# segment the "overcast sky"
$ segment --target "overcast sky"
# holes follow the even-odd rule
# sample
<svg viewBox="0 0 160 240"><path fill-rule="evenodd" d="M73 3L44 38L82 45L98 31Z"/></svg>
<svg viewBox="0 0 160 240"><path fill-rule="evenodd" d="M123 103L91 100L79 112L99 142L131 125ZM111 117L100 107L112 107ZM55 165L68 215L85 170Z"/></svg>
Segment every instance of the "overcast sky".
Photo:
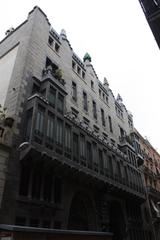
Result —
<svg viewBox="0 0 160 240"><path fill-rule="evenodd" d="M153 146L160 152L160 142L159 138L160 130L159 123L160 125L159 91L160 93L160 73L159 69L160 61L160 55L158 47L151 32L138 1L138 0L80 0L36 0L38 1L30 0L26 1L14 0L15 1L6 0L1 2L0 13L0 40L5 36L5 31L12 26L16 27L27 18L28 12L37 4L46 14L54 29L59 33L63 27L66 30L67 36L75 53L82 59L86 51L92 56L92 63L100 80L103 81L103 77L107 77L111 88L116 97L119 92L127 109L131 111L134 117L134 125L142 135L147 137Z"/></svg>

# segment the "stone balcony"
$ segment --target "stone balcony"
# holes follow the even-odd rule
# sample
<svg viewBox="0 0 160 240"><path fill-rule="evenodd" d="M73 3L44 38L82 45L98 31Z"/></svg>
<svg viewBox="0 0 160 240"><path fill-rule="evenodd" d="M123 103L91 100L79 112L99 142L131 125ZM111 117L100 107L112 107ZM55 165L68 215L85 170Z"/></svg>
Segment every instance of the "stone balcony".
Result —
<svg viewBox="0 0 160 240"><path fill-rule="evenodd" d="M48 78L61 84L64 86L65 85L65 81L62 77L62 70L60 69L58 69L54 71L49 67L48 67L44 69L43 68L42 74L42 78L44 81L47 77Z"/></svg>

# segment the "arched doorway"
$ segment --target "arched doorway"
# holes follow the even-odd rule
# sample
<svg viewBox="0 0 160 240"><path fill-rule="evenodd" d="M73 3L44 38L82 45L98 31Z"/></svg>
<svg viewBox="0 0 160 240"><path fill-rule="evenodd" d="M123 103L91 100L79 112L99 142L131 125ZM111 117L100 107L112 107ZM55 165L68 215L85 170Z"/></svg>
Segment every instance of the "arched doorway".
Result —
<svg viewBox="0 0 160 240"><path fill-rule="evenodd" d="M123 213L122 210L121 204L115 201L111 203L110 210L110 229L112 233L113 231L114 237L113 235L113 240L124 240L125 238L126 230L126 226Z"/></svg>
<svg viewBox="0 0 160 240"><path fill-rule="evenodd" d="M82 230L86 231L95 228L94 223L95 225L95 219L94 210L92 206L92 202L90 201L88 197L86 197L84 193L77 193L73 198L71 203L69 216L68 223L68 229L77 230Z"/></svg>

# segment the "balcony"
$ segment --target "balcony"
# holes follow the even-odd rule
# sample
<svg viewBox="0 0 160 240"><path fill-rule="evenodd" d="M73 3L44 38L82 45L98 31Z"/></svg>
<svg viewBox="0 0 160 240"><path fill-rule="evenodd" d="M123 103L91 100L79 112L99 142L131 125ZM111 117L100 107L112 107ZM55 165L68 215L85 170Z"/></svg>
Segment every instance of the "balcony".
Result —
<svg viewBox="0 0 160 240"><path fill-rule="evenodd" d="M148 194L155 198L155 200L156 198L158 202L160 199L160 192L154 188L150 186L148 186L147 189Z"/></svg>
<svg viewBox="0 0 160 240"><path fill-rule="evenodd" d="M43 80L44 80L48 78L59 83L64 86L65 85L65 81L62 77L62 71L61 69L57 69L53 71L52 69L53 68L49 66L43 70L42 73Z"/></svg>
<svg viewBox="0 0 160 240"><path fill-rule="evenodd" d="M134 145L132 140L130 136L120 136L119 139L119 144L121 147L126 146L130 147L133 151L134 149Z"/></svg>

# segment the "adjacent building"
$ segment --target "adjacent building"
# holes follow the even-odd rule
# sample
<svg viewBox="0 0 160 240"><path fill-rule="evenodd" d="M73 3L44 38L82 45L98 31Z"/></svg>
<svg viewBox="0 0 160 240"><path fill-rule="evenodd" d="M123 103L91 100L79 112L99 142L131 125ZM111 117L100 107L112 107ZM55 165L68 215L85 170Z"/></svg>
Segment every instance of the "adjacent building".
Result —
<svg viewBox="0 0 160 240"><path fill-rule="evenodd" d="M103 83L99 80L91 61L91 57L87 52L82 61L73 50L64 30L59 34L54 30L45 14L39 7L35 7L28 15L28 19L15 29L11 28L6 32L6 36L0 43L0 85L2 89L0 96L0 103L7 108L6 117L14 119L9 158L6 165L5 180L2 202L0 209L0 223L35 227L101 231L114 233L113 239L124 240L152 239L154 232L152 228L144 228L143 215L141 209L146 200L146 195L142 173L140 167L143 163L143 155L138 153L132 115L126 108L120 95L116 99L105 77Z"/></svg>
<svg viewBox="0 0 160 240"><path fill-rule="evenodd" d="M152 229L154 234L155 239L159 239L160 237L160 156L159 154L153 147L147 139L142 137L140 133L135 129L135 133L137 146L138 153L142 155L144 160L144 164L141 167L144 182L146 191L146 201L144 205L142 206L144 218L144 224L146 229Z"/></svg>
<svg viewBox="0 0 160 240"><path fill-rule="evenodd" d="M158 45L159 48L160 46L160 14L160 1L158 0L139 0L140 3L146 18L149 25L153 34Z"/></svg>

